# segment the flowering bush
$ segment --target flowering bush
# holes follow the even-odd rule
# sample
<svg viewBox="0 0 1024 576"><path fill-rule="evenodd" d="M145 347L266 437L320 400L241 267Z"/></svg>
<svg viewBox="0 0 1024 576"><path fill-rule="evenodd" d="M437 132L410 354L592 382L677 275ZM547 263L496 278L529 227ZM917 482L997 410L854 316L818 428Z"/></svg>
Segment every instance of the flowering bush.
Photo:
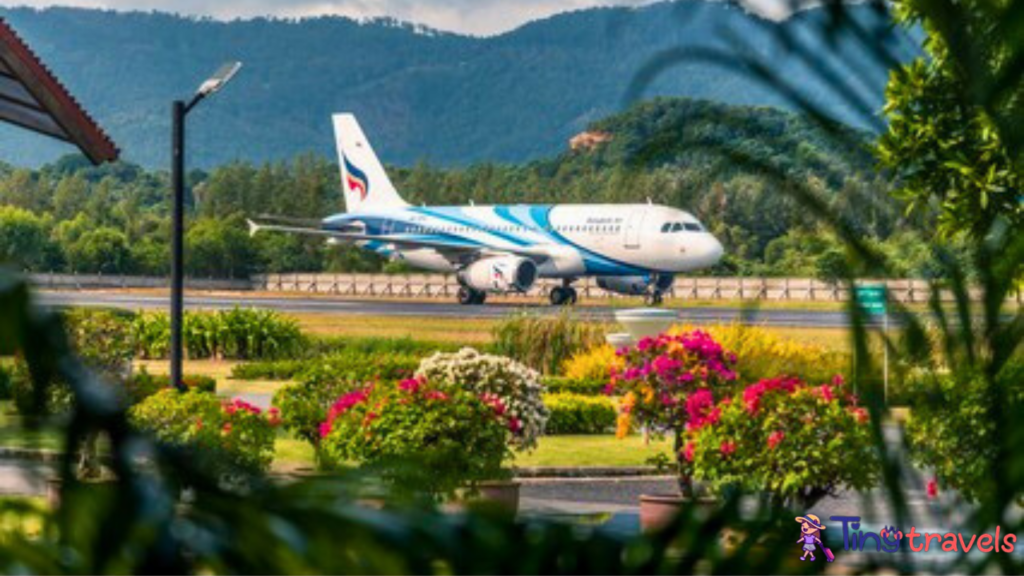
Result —
<svg viewBox="0 0 1024 576"><path fill-rule="evenodd" d="M622 349L617 352L622 361L621 367L613 368L607 393L621 395L618 431L621 437L635 424L646 426L657 433L674 432L678 440L688 421L687 398L698 390L715 388L727 393L737 377L735 370L736 356L726 350L705 332L695 331L677 335L663 334L655 338L644 338L635 346Z"/></svg>
<svg viewBox="0 0 1024 576"><path fill-rule="evenodd" d="M991 498L996 488L992 471L998 464L998 443L993 438L998 425L992 417L996 407L992 404L998 397L992 393L983 375L962 370L947 373L919 372L911 375L908 386L914 401L906 431L909 441L911 458L916 464L932 468L937 478L928 485L929 496L937 496L940 485L943 489L955 489L961 497L970 502ZM1007 415L1024 414L1024 360L1018 358L1007 363L996 376L995 382L1008 392L1005 403L999 408Z"/></svg>
<svg viewBox="0 0 1024 576"><path fill-rule="evenodd" d="M681 455L684 472L696 479L708 481L716 489L731 486L770 493L779 501L796 500L806 509L810 508L817 500L842 488L865 489L873 486L878 473L879 463L868 425L868 414L845 389L841 378L836 377L831 384L811 386L796 378L783 377L763 380L748 386L740 393L716 403L710 390L698 390L687 399L688 424Z"/></svg>
<svg viewBox="0 0 1024 576"><path fill-rule="evenodd" d="M338 398L345 394L363 386L354 382L346 381L332 382L328 381L315 385L304 382L289 384L282 387L274 394L272 405L279 409L283 427L291 433L317 447L320 442L320 426L323 422L328 411Z"/></svg>
<svg viewBox="0 0 1024 576"><path fill-rule="evenodd" d="M797 375L810 382L829 381L834 375L846 373L850 366L850 355L819 345L800 342L780 336L777 332L761 327L737 324L711 326L704 329L712 338L741 359L737 370L740 379L745 382L754 382L784 374ZM673 335L689 333L693 329L689 327L675 327L668 332Z"/></svg>
<svg viewBox="0 0 1024 576"><path fill-rule="evenodd" d="M226 401L195 389L182 393L174 389L165 389L144 400L130 410L130 421L136 427L151 433L162 442L205 453L223 472L250 471L266 471L270 466L274 453L275 428L280 422L279 412L273 408L265 415L259 408L240 400Z"/></svg>
<svg viewBox="0 0 1024 576"><path fill-rule="evenodd" d="M425 379L438 386L460 387L476 395L491 395L500 400L507 410L513 431L512 444L518 450L528 450L536 447L538 437L543 433L548 414L542 399L543 387L537 372L511 359L499 356L482 354L472 348L465 348L455 353L437 353L423 360L416 373L417 378Z"/></svg>
<svg viewBox="0 0 1024 576"><path fill-rule="evenodd" d="M350 392L340 397L330 409L321 427L321 450L325 458L336 463L351 461L366 465L380 473L383 479L398 489L422 489L437 497L451 496L458 490L479 481L496 479L502 475L501 464L509 454L509 433L517 430L506 408L498 398L488 394L478 395L456 387L438 386L421 379L410 379L397 384L378 384Z"/></svg>
<svg viewBox="0 0 1024 576"><path fill-rule="evenodd" d="M622 363L621 358L616 355L616 351L612 346L605 344L577 353L563 363L563 375L569 379L578 380L608 380L612 370L620 368Z"/></svg>

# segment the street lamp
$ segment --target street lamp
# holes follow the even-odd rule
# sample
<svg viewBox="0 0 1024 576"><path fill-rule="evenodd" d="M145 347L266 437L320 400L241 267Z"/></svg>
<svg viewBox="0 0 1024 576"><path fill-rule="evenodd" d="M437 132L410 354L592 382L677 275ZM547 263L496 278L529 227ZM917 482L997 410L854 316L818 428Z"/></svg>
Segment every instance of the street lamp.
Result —
<svg viewBox="0 0 1024 576"><path fill-rule="evenodd" d="M183 264L184 224L184 167L185 119L188 113L201 101L219 91L234 77L242 66L241 62L230 62L220 67L212 76L202 83L190 101L175 100L172 104L172 160L171 173L173 198L172 207L172 245L171 294L171 347L170 354L171 360L170 375L171 383L180 390L186 390L182 380L183 343L182 338L184 278Z"/></svg>

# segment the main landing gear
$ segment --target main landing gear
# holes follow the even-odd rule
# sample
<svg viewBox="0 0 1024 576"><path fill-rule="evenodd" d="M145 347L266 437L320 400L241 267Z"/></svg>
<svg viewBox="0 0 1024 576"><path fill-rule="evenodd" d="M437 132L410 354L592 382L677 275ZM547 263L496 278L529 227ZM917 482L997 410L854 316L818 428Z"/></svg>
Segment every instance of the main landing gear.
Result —
<svg viewBox="0 0 1024 576"><path fill-rule="evenodd" d="M487 293L482 291L475 290L465 286L461 286L458 291L457 296L458 302L463 305L482 305L486 301Z"/></svg>
<svg viewBox="0 0 1024 576"><path fill-rule="evenodd" d="M663 305L663 294L659 291L648 292L644 297L644 302L646 306L651 307L655 307Z"/></svg>
<svg viewBox="0 0 1024 576"><path fill-rule="evenodd" d="M554 306L568 306L575 305L578 300L578 292L570 285L570 281L565 281L562 286L558 286L552 289L549 294L550 303Z"/></svg>

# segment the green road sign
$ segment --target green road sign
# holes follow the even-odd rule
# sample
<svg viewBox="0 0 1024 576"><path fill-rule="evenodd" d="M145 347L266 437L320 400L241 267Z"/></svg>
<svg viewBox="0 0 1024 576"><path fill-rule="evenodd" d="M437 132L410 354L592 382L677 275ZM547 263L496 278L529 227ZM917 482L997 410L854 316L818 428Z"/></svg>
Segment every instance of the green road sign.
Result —
<svg viewBox="0 0 1024 576"><path fill-rule="evenodd" d="M855 297L858 304L865 313L873 315L883 315L887 313L887 286L880 284L875 285L860 285L855 288Z"/></svg>

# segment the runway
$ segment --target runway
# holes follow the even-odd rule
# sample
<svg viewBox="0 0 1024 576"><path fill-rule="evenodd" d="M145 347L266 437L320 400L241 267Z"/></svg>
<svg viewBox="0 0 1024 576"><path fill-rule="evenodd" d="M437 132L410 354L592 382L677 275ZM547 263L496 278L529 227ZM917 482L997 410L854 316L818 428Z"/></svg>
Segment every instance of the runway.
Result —
<svg viewBox="0 0 1024 576"><path fill-rule="evenodd" d="M214 295L194 294L186 297L186 307L190 309L230 309L236 307L252 307L269 309L290 313L321 313L333 315L497 319L521 311L550 315L559 314L562 309L534 302L489 304L480 306L463 306L455 303L426 301L313 298L256 296L242 293L235 295ZM844 328L850 325L847 313L838 311L759 309L732 307L685 307L677 310L681 322L696 324L714 324L740 322L745 324L790 327ZM42 291L37 293L38 302L46 307L106 307L131 310L165 309L169 306L167 296L108 292L88 292ZM580 317L593 320L613 320L614 307L580 306L574 309Z"/></svg>

